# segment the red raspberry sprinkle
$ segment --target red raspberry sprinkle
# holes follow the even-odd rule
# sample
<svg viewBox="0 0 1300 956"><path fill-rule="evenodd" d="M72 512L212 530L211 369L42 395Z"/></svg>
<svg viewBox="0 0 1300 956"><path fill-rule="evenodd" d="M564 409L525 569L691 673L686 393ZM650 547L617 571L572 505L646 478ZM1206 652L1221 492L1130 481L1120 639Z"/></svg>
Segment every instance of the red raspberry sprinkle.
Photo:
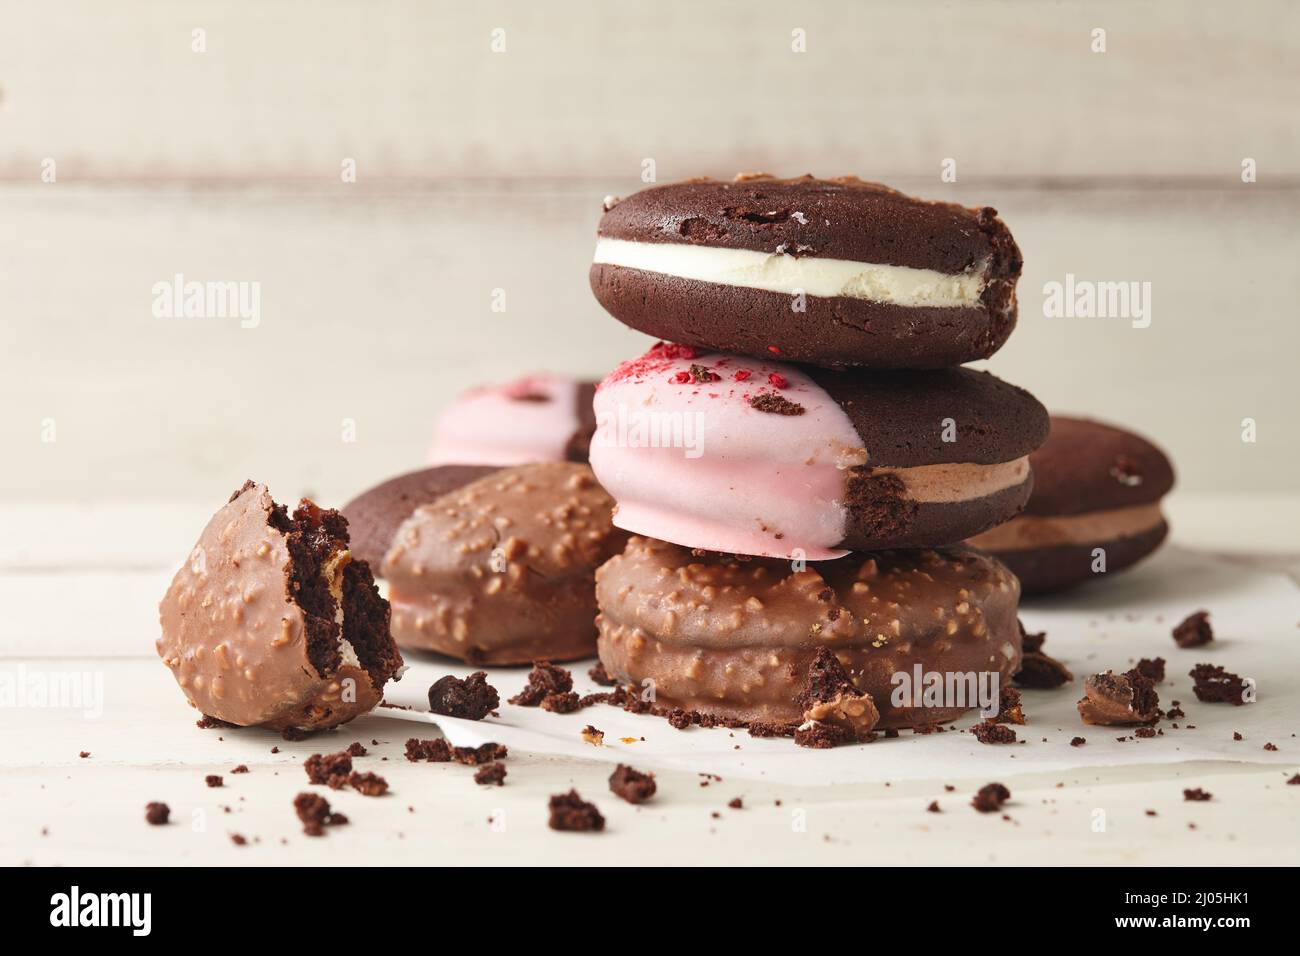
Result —
<svg viewBox="0 0 1300 956"><path fill-rule="evenodd" d="M781 354L782 350L778 347L774 345L768 345L768 351L774 354Z"/></svg>
<svg viewBox="0 0 1300 956"><path fill-rule="evenodd" d="M769 383L778 389L783 389L788 386L788 382L786 378L779 373L773 372L769 374L768 379Z"/></svg>
<svg viewBox="0 0 1300 956"><path fill-rule="evenodd" d="M699 353L695 347L687 345L682 345L674 343L659 342L650 350L667 359L694 359L698 357Z"/></svg>
<svg viewBox="0 0 1300 956"><path fill-rule="evenodd" d="M687 384L691 382L692 378L690 373L686 371L679 371L669 379L670 382L676 384Z"/></svg>
<svg viewBox="0 0 1300 956"><path fill-rule="evenodd" d="M733 378L737 381L746 381L751 377L752 373L747 370L742 369L736 371Z"/></svg>

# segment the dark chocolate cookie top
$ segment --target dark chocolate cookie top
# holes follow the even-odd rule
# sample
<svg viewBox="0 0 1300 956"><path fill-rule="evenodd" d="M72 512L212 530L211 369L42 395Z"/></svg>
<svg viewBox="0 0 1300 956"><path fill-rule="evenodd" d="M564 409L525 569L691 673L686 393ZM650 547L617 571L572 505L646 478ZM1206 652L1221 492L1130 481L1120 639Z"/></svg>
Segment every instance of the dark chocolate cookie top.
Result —
<svg viewBox="0 0 1300 956"><path fill-rule="evenodd" d="M1050 434L1043 446L1030 457L1036 483L1024 513L1039 515L1069 515L1091 511L1115 509L1153 503L1168 493L1175 481L1172 463L1161 450L1145 438L1120 428L1095 421L1055 415L1050 419Z"/></svg>
<svg viewBox="0 0 1300 956"><path fill-rule="evenodd" d="M811 368L804 370L843 408L870 454L870 467L906 467L956 463L997 464L1025 456L1041 445L1048 435L1049 417L1045 408L1029 393L986 372L963 368L902 372L835 371Z"/></svg>
<svg viewBox="0 0 1300 956"><path fill-rule="evenodd" d="M778 179L766 176L743 176L729 182L702 178L648 188L618 202L604 214L598 229L599 236L633 241L682 243L901 266L958 274L991 260L990 278L1015 278L1020 272L1023 260L1010 232L991 207L967 208L954 204L913 198L885 186L851 177Z"/></svg>

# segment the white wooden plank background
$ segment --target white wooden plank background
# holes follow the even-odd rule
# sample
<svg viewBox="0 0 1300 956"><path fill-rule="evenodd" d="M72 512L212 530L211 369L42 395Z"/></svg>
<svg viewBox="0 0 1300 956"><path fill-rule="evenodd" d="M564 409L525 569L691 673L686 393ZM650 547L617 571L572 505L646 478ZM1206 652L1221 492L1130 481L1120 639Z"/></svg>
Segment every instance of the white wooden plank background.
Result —
<svg viewBox="0 0 1300 956"><path fill-rule="evenodd" d="M1300 9L1288 0L1235 3L914 0L793 4L779 0L662 0L640 3L321 0L306 7L292 0L260 0L256 3L57 0L7 6L0 41L2 176L33 181L44 157L56 158L62 175L71 178L261 178L337 180L341 158L356 157L362 177L634 176L653 157L662 179L765 167L836 174L867 169L880 176L935 175L946 156L972 179L1060 176L1200 176L1231 183L1244 156L1257 158L1264 178L1300 175L1294 118L1300 86ZM1095 28L1107 30L1107 53L1089 51ZM207 30L207 53L191 53L191 33ZM505 29L506 53L491 53L491 30ZM795 28L806 31L806 54L790 50Z"/></svg>

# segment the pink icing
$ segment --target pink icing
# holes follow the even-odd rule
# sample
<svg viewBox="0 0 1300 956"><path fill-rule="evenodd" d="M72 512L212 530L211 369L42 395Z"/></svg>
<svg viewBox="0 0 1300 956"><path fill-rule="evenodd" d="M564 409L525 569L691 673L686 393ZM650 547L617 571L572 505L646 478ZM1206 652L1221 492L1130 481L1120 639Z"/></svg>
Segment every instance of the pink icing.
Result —
<svg viewBox="0 0 1300 956"><path fill-rule="evenodd" d="M839 405L798 367L660 343L643 356L620 365L599 385L594 403L598 427L591 446L591 466L618 504L614 524L626 530L686 546L732 553L817 560L839 557L847 552L837 547L845 534L844 469L866 461L859 437ZM803 414L785 415L756 410L750 400L771 394L802 406ZM658 448L652 442L653 427L660 428Z"/></svg>
<svg viewBox="0 0 1300 956"><path fill-rule="evenodd" d="M565 460L566 447L578 426L577 401L578 383L575 379L548 373L537 373L500 385L479 387L466 392L442 412L436 424L433 444L427 456L429 465L468 464L507 466L531 462Z"/></svg>

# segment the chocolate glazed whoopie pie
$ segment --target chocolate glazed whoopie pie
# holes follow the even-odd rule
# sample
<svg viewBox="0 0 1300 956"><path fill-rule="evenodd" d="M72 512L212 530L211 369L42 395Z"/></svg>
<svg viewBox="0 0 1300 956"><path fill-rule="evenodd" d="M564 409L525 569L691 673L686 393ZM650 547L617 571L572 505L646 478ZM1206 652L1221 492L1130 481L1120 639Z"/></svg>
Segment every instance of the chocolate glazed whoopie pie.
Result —
<svg viewBox="0 0 1300 956"><path fill-rule="evenodd" d="M1004 344L1016 322L1015 286L1023 265L1019 249L995 210L924 201L854 177L778 179L756 174L729 182L701 179L649 188L609 206L600 222L590 282L597 299L616 319L633 328L670 341L749 355L831 367L864 366L885 369L934 369L989 357Z"/></svg>
<svg viewBox="0 0 1300 956"><path fill-rule="evenodd" d="M183 567L176 574L160 605L161 636L155 646L191 704L204 714L240 726L259 725L274 729L322 729L335 726L373 708L380 700L385 683L399 676L404 663L389 633L389 606L379 595L367 564L349 553L347 522L337 511L321 509L305 499L292 515L273 501L265 486L249 481L211 518Z"/></svg>
<svg viewBox="0 0 1300 956"><path fill-rule="evenodd" d="M1050 434L1042 447L1029 456L1035 477L1034 490L1021 516L970 539L969 543L993 553L1016 573L1026 594L1051 593L1102 576L1099 550L1104 553L1104 573L1125 569L1156 550L1169 530L1159 503L1174 485L1174 469L1165 454L1145 438L1105 423L1052 415Z"/></svg>
<svg viewBox="0 0 1300 956"><path fill-rule="evenodd" d="M1021 662L1021 638L1017 621L1018 585L1013 575L993 558L967 547L854 555L793 570L790 562L705 554L653 539L633 537L624 552L601 567L596 576L600 660L610 675L641 690L653 681L656 706L694 711L727 720L794 725L829 716L808 699L809 674L823 649L833 653L854 685L847 701L857 706L840 716L863 715L878 729L931 725L953 719L978 702L947 700L931 705L915 696L895 697L895 674L936 673L996 676L999 686L1008 683Z"/></svg>
<svg viewBox="0 0 1300 956"><path fill-rule="evenodd" d="M1047 436L1048 414L1031 395L986 373L962 368L907 372L837 371L796 366L660 343L640 358L620 365L597 387L591 465L617 502L616 526L692 548L729 553L817 560L839 557L847 551L944 546L1001 523L1019 512L1033 487L1028 456Z"/></svg>
<svg viewBox="0 0 1300 956"><path fill-rule="evenodd" d="M435 651L478 664L526 664L538 659L565 660L590 656L595 646L594 569L623 548L627 535L611 525L613 502L586 465L552 461L493 470L451 466L401 476L361 495L345 508L367 546L385 547L381 570L390 587L394 638L401 647Z"/></svg>

